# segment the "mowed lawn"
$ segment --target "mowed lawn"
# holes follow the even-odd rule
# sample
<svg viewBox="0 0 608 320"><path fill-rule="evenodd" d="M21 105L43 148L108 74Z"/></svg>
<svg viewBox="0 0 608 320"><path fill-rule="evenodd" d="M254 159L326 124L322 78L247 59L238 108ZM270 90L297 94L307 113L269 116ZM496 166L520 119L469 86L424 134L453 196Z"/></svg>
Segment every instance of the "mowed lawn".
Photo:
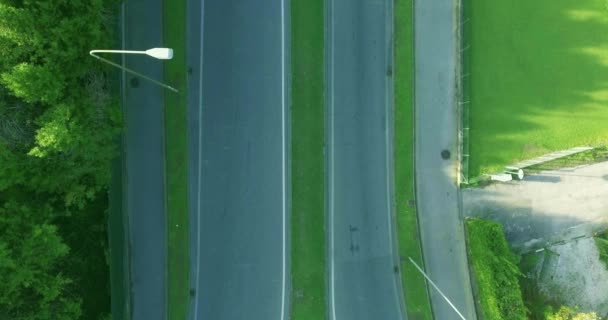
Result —
<svg viewBox="0 0 608 320"><path fill-rule="evenodd" d="M476 0L467 0L470 24L468 29L470 68L470 75L464 79L470 82L470 177L500 171L505 165L553 151L584 145L605 145L608 141L608 4L605 0L502 0L498 1Z"/></svg>

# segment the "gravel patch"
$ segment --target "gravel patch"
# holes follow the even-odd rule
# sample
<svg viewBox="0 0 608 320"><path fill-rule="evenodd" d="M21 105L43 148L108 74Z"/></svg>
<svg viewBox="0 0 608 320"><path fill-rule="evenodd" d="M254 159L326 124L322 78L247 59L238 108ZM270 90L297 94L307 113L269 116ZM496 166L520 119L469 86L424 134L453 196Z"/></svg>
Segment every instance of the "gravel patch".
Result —
<svg viewBox="0 0 608 320"><path fill-rule="evenodd" d="M548 297L562 302L571 307L579 307L580 311L587 312L595 311L600 315L608 315L608 271L599 259L599 254L593 238L587 238L551 247L551 250L559 254L557 261L549 272L550 276L544 277L539 282L539 287L542 293Z"/></svg>

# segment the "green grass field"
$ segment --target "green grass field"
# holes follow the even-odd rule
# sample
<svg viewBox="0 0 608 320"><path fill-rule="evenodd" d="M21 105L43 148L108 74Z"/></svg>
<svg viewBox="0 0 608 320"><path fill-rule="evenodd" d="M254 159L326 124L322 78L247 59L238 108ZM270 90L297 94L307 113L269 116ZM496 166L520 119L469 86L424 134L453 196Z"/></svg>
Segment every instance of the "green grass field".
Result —
<svg viewBox="0 0 608 320"><path fill-rule="evenodd" d="M469 39L470 71L469 79L471 91L470 118L470 177L501 170L505 165L553 151L584 145L605 145L608 141L608 89L606 85L608 70L608 6L605 0L524 0L502 1L467 0L471 33L464 36Z"/></svg>
<svg viewBox="0 0 608 320"><path fill-rule="evenodd" d="M414 149L413 94L414 61L413 48L413 11L412 0L405 1L395 1L395 103L395 181L397 220L399 248L400 256L406 258L402 264L402 283L404 290L408 316L409 319L432 319L431 307L425 280L422 276L409 261L406 257L412 257L420 267L424 265L422 256L417 217L415 206L409 201L415 199L414 178Z"/></svg>
<svg viewBox="0 0 608 320"><path fill-rule="evenodd" d="M324 156L323 152L324 140L324 44L324 2L320 0L293 0L291 4L292 101L291 105L292 131L292 201L291 233L292 320L320 320L326 317L325 282L325 255Z"/></svg>
<svg viewBox="0 0 608 320"><path fill-rule="evenodd" d="M165 82L178 89L181 93L177 94L164 90L165 112L166 199L168 252L167 260L168 302L168 319L173 320L181 320L186 319L189 302L189 242L187 172L188 157L187 134L187 122L186 83L187 79L186 54L186 0L165 0L164 5L164 46L174 48L174 59L165 62Z"/></svg>

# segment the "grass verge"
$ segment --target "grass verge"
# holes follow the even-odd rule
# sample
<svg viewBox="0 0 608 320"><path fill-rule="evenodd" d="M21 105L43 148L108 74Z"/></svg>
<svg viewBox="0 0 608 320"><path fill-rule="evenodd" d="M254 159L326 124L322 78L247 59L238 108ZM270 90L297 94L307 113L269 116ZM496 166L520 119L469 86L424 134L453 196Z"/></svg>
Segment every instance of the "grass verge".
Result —
<svg viewBox="0 0 608 320"><path fill-rule="evenodd" d="M504 166L522 160L531 158L550 152L583 145L605 145L608 140L608 130L605 125L608 120L608 111L605 106L607 92L604 85L608 68L608 51L604 48L608 40L608 20L605 0L546 0L530 1L522 0L491 2L483 0L469 0L470 48L470 83L471 87L470 122L470 177L502 170Z"/></svg>
<svg viewBox="0 0 608 320"><path fill-rule="evenodd" d="M166 82L180 90L179 94L164 90L165 114L165 149L166 165L165 170L166 190L167 234L168 246L167 250L168 318L172 320L181 320L186 319L189 302L189 241L187 185L187 165L188 161L187 130L187 96L185 91L187 78L186 53L186 0L164 0L163 4L164 20L163 28L164 36L164 46L174 48L174 58L166 62L164 72L164 78Z"/></svg>
<svg viewBox="0 0 608 320"><path fill-rule="evenodd" d="M581 165L591 164L606 161L608 160L608 146L601 146L593 149L565 157L557 159L537 165L526 168L527 173L536 173L545 170L556 170L564 168L569 168Z"/></svg>
<svg viewBox="0 0 608 320"><path fill-rule="evenodd" d="M432 319L432 312L426 283L424 278L406 258L411 257L420 267L424 265L422 254L415 201L414 174L414 151L413 92L414 88L413 21L413 5L412 0L400 0L395 2L394 12L395 16L395 137L394 145L395 149L395 184L399 254L403 258L401 278L404 290L407 313L409 319Z"/></svg>
<svg viewBox="0 0 608 320"><path fill-rule="evenodd" d="M120 320L126 320L130 319L129 308L130 288L129 271L127 245L128 241L126 231L125 218L123 208L123 196L124 192L123 183L123 153L121 152L119 156L112 164L112 175L111 184L109 188L108 230L109 255L110 267L111 299L112 318ZM117 139L117 144L122 148L121 139Z"/></svg>
<svg viewBox="0 0 608 320"><path fill-rule="evenodd" d="M291 231L292 320L317 320L326 318L325 281L325 214L324 197L325 193L324 174L324 63L324 2L320 0L293 0L291 4L291 35L292 91L291 114L292 124L292 206Z"/></svg>
<svg viewBox="0 0 608 320"><path fill-rule="evenodd" d="M110 279L111 311L112 319L131 320L130 307L131 290L130 281L130 261L128 245L128 218L125 209L125 201L124 196L126 192L125 184L126 168L126 153L124 143L124 134L127 122L123 115L122 121L123 131L116 137L117 157L112 161L110 184L108 190L108 215L107 219L109 256ZM121 115L125 114L122 103L122 73L115 69L110 78L109 90L112 96L116 98L121 110ZM117 23L114 35L115 46L120 47L122 32L122 17ZM113 13L120 17L122 8L119 4L115 4ZM118 57L113 57L116 64L121 62Z"/></svg>

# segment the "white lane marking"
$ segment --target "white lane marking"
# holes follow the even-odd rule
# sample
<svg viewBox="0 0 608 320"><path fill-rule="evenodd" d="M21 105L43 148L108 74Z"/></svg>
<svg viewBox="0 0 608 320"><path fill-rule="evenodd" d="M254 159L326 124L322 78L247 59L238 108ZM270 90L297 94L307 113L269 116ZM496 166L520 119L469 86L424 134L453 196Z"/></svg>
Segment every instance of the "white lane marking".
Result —
<svg viewBox="0 0 608 320"><path fill-rule="evenodd" d="M198 290L200 273L200 256L201 234L201 228L200 224L201 218L202 175L202 136L203 132L202 128L203 126L202 121L203 99L203 47L204 43L203 39L204 33L204 0L202 0L201 3L200 28L200 47L199 70L199 111L198 118L199 122L198 125L199 129L198 136L198 159L197 196L197 238L196 261L195 291L198 295L200 291ZM198 319L198 296L196 298L195 296L193 318L194 320Z"/></svg>
<svg viewBox="0 0 608 320"><path fill-rule="evenodd" d="M286 203L286 122L285 124L286 108L285 67L285 0L281 0L281 62L282 86L281 90L282 100L282 211L283 209L282 224L282 283L281 320L285 320L286 286L286 264L287 266L286 257L286 210L287 212Z"/></svg>
<svg viewBox="0 0 608 320"><path fill-rule="evenodd" d="M331 234L330 241L330 269L331 276L330 287L332 320L336 320L335 293L335 267L334 220L334 211L335 207L334 200L334 72L333 68L334 64L334 49L333 45L334 37L334 29L335 29L333 16L334 8L334 1L330 0L330 13L329 18L331 22L330 39L329 47L331 64L330 65L330 101L329 105L330 109L330 171L330 206L329 210L330 220L330 230Z"/></svg>

